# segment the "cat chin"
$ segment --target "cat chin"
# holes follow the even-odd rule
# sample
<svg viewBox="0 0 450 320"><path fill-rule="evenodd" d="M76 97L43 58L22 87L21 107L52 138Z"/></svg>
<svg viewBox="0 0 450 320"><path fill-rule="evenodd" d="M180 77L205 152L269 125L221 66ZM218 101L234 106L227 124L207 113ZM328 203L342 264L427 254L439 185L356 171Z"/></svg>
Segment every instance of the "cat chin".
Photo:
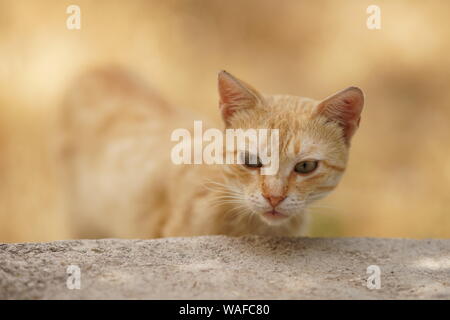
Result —
<svg viewBox="0 0 450 320"><path fill-rule="evenodd" d="M260 216L262 220L266 223L270 225L279 225L284 223L288 221L291 215L287 215L283 213L273 210L272 211L262 212Z"/></svg>

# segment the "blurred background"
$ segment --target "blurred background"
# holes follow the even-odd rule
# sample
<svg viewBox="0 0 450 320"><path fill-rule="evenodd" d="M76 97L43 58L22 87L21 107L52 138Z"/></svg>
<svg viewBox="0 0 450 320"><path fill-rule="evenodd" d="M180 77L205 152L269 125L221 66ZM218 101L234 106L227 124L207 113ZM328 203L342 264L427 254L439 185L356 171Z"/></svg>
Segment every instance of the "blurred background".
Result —
<svg viewBox="0 0 450 320"><path fill-rule="evenodd" d="M199 111L209 117L218 118L216 80L218 70L225 69L252 84L262 92L299 95L320 99L348 86L357 85L366 92L366 103L360 129L354 138L348 170L338 189L314 209L311 236L369 236L373 237L450 238L450 1L420 1L310 0L234 0L96 1L0 0L0 242L43 241L68 238L61 190L55 170L56 164L53 154L58 138L56 127L61 97L73 77L90 66L118 64L137 71L172 103L182 108ZM67 6L75 4L81 8L81 30L66 29ZM381 7L381 30L369 30L366 25L368 6L373 4Z"/></svg>

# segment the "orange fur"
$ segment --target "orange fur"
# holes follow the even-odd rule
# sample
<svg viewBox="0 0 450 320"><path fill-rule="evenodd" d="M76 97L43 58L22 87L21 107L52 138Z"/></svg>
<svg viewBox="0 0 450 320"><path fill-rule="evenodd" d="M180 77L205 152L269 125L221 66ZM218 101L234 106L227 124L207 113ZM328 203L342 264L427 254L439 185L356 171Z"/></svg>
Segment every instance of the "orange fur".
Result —
<svg viewBox="0 0 450 320"><path fill-rule="evenodd" d="M243 82L224 72L219 75L220 108L227 128L255 128L280 129L280 166L276 175L261 176L258 169L251 169L239 164L221 165L174 165L170 158L170 133L177 128L191 128L194 118L168 105L158 95L124 72L100 70L85 76L71 89L65 102L65 125L66 147L65 159L71 215L76 236L89 237L154 237L217 234L238 235L253 234L298 236L305 225L305 211L310 203L325 196L336 186L342 175L347 162L350 138L356 128L349 126L360 120L351 118L348 125L333 116L352 101L360 102L363 96L356 91L344 91L345 99L341 100L339 94L321 102L310 99L291 96L265 96ZM298 174L292 170L298 162L313 159L319 161L318 168L309 175ZM266 213L272 209L281 212L284 217L275 219ZM355 117L359 117L362 104L358 106ZM272 208L269 198L278 205ZM328 113L328 102L334 108Z"/></svg>

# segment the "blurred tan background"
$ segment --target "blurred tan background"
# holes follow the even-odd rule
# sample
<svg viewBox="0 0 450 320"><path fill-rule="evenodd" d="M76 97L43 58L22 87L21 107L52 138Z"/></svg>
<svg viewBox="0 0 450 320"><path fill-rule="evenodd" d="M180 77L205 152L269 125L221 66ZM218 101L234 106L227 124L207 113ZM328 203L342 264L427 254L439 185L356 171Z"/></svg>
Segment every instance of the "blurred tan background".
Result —
<svg viewBox="0 0 450 320"><path fill-rule="evenodd" d="M349 168L339 188L314 209L311 236L368 236L425 238L430 237L450 238L450 1L364 1L238 0L104 1L54 1L0 0L0 241L42 241L67 238L67 229L53 155L58 136L54 126L61 96L73 76L92 65L120 64L137 71L164 94L169 101L181 107L199 111L210 117L217 117L216 74L221 69L226 69L266 93L283 93L307 96L319 99L350 85L360 86L366 92L366 104L360 129L354 139ZM373 3L381 7L382 30L368 30L366 8ZM81 30L68 30L66 8L73 3L81 7Z"/></svg>

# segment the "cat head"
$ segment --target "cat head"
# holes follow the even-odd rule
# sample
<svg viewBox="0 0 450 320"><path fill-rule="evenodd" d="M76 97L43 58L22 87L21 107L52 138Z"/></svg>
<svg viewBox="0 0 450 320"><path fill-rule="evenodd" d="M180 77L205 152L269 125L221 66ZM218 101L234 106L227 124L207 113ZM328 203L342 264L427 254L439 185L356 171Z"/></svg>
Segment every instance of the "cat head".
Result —
<svg viewBox="0 0 450 320"><path fill-rule="evenodd" d="M261 172L266 164L254 155L250 155L257 161L249 161L250 157L247 150L236 150L241 154L244 163L226 165L224 170L228 188L245 212L259 215L263 221L271 225L277 225L287 222L292 217L303 212L310 203L324 197L336 187L346 167L351 139L358 127L364 102L363 92L359 88L349 87L321 101L285 95L263 95L249 85L223 70L219 75L218 83L220 100L219 105L222 117L226 128L239 129L278 129L278 169L275 174L265 175Z"/></svg>

